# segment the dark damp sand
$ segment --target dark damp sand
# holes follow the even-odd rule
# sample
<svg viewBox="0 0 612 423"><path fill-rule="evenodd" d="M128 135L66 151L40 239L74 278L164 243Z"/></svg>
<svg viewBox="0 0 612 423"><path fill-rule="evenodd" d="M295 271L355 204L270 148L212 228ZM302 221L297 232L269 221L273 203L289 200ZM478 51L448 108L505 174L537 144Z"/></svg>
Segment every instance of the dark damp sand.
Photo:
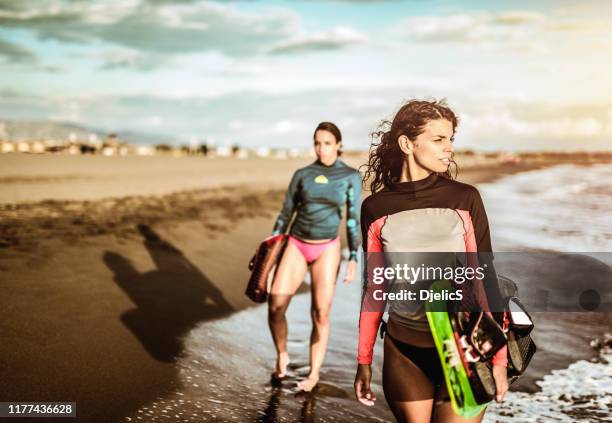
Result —
<svg viewBox="0 0 612 423"><path fill-rule="evenodd" d="M0 378L2 382L1 401L76 401L78 421L103 422L115 421L176 388L178 381L175 360L183 351L182 338L199 322L222 317L252 304L243 295L244 284L248 276L246 265L257 243L269 232L291 173L290 168L254 181L225 174L234 172L236 167L228 166L228 170L216 169L218 181L208 181L206 189L196 188L162 196L146 195L116 199L116 190L97 184L95 175L76 198L105 198L101 200L59 200L24 204L6 203L0 207L0 263L3 318L0 322ZM458 179L471 183L490 181L502 175L540 167L541 164L521 164L464 170ZM591 353L586 349L575 346L564 357L548 362L543 353L530 372L540 375ZM584 340L600 328L579 320L570 330ZM241 171L253 174L267 161L240 161ZM145 193L150 184L136 177ZM219 188L233 182L242 186ZM39 196L38 186L31 198ZM260 182L272 178L269 185Z"/></svg>
<svg viewBox="0 0 612 423"><path fill-rule="evenodd" d="M76 241L49 240L30 250L0 251L0 264L3 276L0 288L3 292L0 351L2 390L2 401L51 400L76 401L80 421L114 422L140 405L175 388L177 370L174 365L175 357L183 352L182 339L197 322L222 317L249 304L242 292L247 275L246 258L260 238L262 224L269 225L269 219L253 218L236 225L234 232L224 235L220 244L215 244L199 222L186 222L159 231L164 240L157 240L153 229L117 237L113 234L90 237Z"/></svg>

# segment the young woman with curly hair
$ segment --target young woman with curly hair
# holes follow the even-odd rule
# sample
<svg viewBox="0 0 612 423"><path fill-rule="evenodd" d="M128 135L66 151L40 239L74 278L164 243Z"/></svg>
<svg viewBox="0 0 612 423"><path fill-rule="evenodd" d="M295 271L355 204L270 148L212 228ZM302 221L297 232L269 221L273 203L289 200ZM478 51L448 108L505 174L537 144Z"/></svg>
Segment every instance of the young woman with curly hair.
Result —
<svg viewBox="0 0 612 423"><path fill-rule="evenodd" d="M448 252L463 253L492 251L488 223L481 197L475 187L453 180L450 169L453 163L454 137L458 122L457 116L444 102L411 100L402 106L391 122L383 122L381 130L373 135L379 141L373 143L365 176L369 180L372 193L362 204L361 219L363 249L366 254L387 257L397 252ZM469 420L455 414L448 399L443 373L423 305L408 311L392 306L389 310L389 318L384 343L383 388L386 400L398 422L480 422L484 413ZM355 383L355 395L364 404L373 405L375 398L370 388L372 359L374 345L384 309L368 306L369 294L365 292L359 326L358 365ZM506 351L505 347L493 357L493 373L497 390L496 399L500 402L508 387L506 371ZM366 284L369 270L365 270Z"/></svg>

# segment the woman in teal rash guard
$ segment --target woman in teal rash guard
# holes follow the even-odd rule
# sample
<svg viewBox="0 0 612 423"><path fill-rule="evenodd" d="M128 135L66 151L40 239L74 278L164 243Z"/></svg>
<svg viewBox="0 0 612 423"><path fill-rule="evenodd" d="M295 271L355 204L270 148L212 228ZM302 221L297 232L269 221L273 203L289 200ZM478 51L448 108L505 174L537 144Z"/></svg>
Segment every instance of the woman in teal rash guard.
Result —
<svg viewBox="0 0 612 423"><path fill-rule="evenodd" d="M295 172L289 186L283 207L274 226L273 235L283 233L287 230L295 211L296 215L289 233L289 238L286 249L277 270L269 298L268 322L277 352L276 368L273 376L277 379L283 379L290 359L286 348L288 327L285 313L292 297L303 280L307 270L310 265L312 298L311 315L313 326L310 341L310 370L308 378L298 383L300 390L311 391L317 383L327 346L330 329L329 316L341 259L338 230L342 217L342 210L346 204L347 212L346 225L350 255L344 282L349 284L355 276L357 265L361 179L359 172L339 159L341 152L341 134L336 125L330 122L321 122L314 131L314 147L317 157L315 162Z"/></svg>

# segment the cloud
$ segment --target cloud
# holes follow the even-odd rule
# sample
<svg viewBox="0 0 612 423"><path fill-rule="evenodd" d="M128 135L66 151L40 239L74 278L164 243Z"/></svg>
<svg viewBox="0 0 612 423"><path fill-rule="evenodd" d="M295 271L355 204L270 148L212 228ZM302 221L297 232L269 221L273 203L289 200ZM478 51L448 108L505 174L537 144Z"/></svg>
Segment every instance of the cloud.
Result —
<svg viewBox="0 0 612 423"><path fill-rule="evenodd" d="M30 51L14 43L2 40L0 40L0 56L5 58L9 62L17 62L21 63L25 62L30 63L35 62L35 58L34 54Z"/></svg>
<svg viewBox="0 0 612 423"><path fill-rule="evenodd" d="M542 21L546 18L543 14L535 12L527 11L504 11L506 12L501 12L493 16L491 20L492 24L509 25L523 25Z"/></svg>
<svg viewBox="0 0 612 423"><path fill-rule="evenodd" d="M424 42L457 42L474 41L482 36L482 19L478 17L466 14L457 14L441 17L431 16L429 17L425 16L410 18L403 22L400 26L405 35L409 38Z"/></svg>
<svg viewBox="0 0 612 423"><path fill-rule="evenodd" d="M99 68L103 70L120 70L125 69L143 71L151 71L165 66L169 61L168 57L163 55L146 53L144 54L139 52L116 50L104 51L100 56L102 63Z"/></svg>
<svg viewBox="0 0 612 423"><path fill-rule="evenodd" d="M535 26L545 21L546 17L542 14L525 11L507 11L494 14L479 12L456 14L441 16L425 16L413 17L403 21L398 31L406 37L420 42L439 43L503 43L520 39L528 40Z"/></svg>
<svg viewBox="0 0 612 423"><path fill-rule="evenodd" d="M399 1L401 0L309 0L312 1L334 3L344 3L359 4L380 3L394 3Z"/></svg>
<svg viewBox="0 0 612 423"><path fill-rule="evenodd" d="M278 44L269 50L270 54L281 54L300 53L309 51L336 50L344 48L351 45L361 43L367 40L366 36L348 27L338 27L328 31L310 35L304 35L290 39Z"/></svg>
<svg viewBox="0 0 612 423"><path fill-rule="evenodd" d="M151 116L149 116L142 119L143 124L152 127L157 127L161 126L164 120L161 116L155 115Z"/></svg>
<svg viewBox="0 0 612 423"><path fill-rule="evenodd" d="M548 30L562 32L585 32L598 33L604 32L609 29L609 25L605 22L588 19L571 19L569 20L562 20L556 21L547 26Z"/></svg>
<svg viewBox="0 0 612 423"><path fill-rule="evenodd" d="M416 16L404 20L391 31L401 38L421 43L450 44L484 47L490 49L548 53L555 50L571 48L586 50L593 50L612 35L609 25L602 21L573 17L566 17L555 15L545 15L537 12L516 10L493 13L478 11L437 16ZM587 32L601 38L597 39L586 37ZM575 32L582 32L586 36L579 37L575 36Z"/></svg>
<svg viewBox="0 0 612 423"><path fill-rule="evenodd" d="M473 107L467 112L461 113L461 122L459 130L461 138L470 140L473 145L488 146L504 150L544 148L563 150L576 150L593 148L606 149L612 125L611 104L557 105L534 102L524 103L520 102L496 106L487 105Z"/></svg>
<svg viewBox="0 0 612 423"><path fill-rule="evenodd" d="M0 26L30 29L41 37L74 43L92 43L103 41L144 51L167 54L209 51L219 51L229 55L242 56L257 54L269 46L287 38L299 28L299 17L291 10L276 8L261 9L257 12L242 12L232 5L206 1L173 3L136 0L127 0L119 2L91 1L42 1L22 0L17 7L0 4Z"/></svg>
<svg viewBox="0 0 612 423"><path fill-rule="evenodd" d="M55 65L41 63L32 51L18 44L8 41L0 40L0 62L8 69L16 69L20 71L29 71L53 73L59 73L65 70L63 67Z"/></svg>
<svg viewBox="0 0 612 423"><path fill-rule="evenodd" d="M541 28L548 18L542 14L528 11L507 11L494 14L476 11L471 13L453 14L442 16L424 16L412 17L401 22L396 31L407 38L422 42L439 43L493 43L523 39L528 40L534 29ZM522 38L521 34L526 34Z"/></svg>

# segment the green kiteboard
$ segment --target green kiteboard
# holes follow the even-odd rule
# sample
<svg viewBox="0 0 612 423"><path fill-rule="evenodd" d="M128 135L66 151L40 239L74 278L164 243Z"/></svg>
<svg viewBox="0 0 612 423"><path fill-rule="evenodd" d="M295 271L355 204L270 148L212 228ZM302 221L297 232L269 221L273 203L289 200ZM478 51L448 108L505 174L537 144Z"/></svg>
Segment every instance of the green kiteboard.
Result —
<svg viewBox="0 0 612 423"><path fill-rule="evenodd" d="M459 415L465 418L470 418L479 414L487 407L488 403L478 404L469 382L468 376L463 364L453 329L446 306L446 301L440 300L425 303L426 314L434 341L440 358L448 391L454 411ZM443 280L434 282L430 289L435 292L451 291L452 287L448 281Z"/></svg>

